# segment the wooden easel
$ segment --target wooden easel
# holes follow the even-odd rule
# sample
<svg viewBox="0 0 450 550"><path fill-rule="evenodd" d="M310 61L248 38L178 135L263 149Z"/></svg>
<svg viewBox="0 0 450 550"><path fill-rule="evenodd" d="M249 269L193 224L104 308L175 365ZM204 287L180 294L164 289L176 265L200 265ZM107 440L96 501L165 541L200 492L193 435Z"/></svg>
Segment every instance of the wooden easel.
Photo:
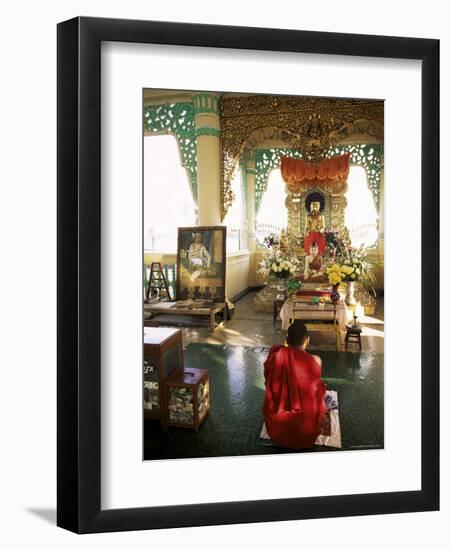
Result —
<svg viewBox="0 0 450 550"><path fill-rule="evenodd" d="M149 301L150 297L157 295L160 300L169 301L172 299L170 293L169 287L160 262L152 262L151 264L149 281L148 282L146 293L146 301Z"/></svg>

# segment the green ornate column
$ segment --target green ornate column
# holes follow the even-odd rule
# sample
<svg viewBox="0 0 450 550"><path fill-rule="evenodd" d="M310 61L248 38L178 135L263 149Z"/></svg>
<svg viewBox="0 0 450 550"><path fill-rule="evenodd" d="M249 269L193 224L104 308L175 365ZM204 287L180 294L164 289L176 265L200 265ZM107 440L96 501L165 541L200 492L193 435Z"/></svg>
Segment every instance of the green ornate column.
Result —
<svg viewBox="0 0 450 550"><path fill-rule="evenodd" d="M382 155L380 161L379 194L379 206L378 213L379 211L378 234L378 239L379 251L384 255L384 155Z"/></svg>
<svg viewBox="0 0 450 550"><path fill-rule="evenodd" d="M245 172L247 192L247 210L248 232L248 247L250 254L250 267L249 286L256 286L256 263L255 259L256 243L256 202L255 198L256 186L256 161L255 150L250 149L245 151L245 158L243 166Z"/></svg>
<svg viewBox="0 0 450 550"><path fill-rule="evenodd" d="M379 210L378 233L377 249L378 255L378 259L384 261L384 215L385 211L384 204L385 195L384 192L384 155L380 155L380 177L379 182L380 186L379 193ZM384 265L378 269L377 276L377 288L381 288L384 289Z"/></svg>
<svg viewBox="0 0 450 550"><path fill-rule="evenodd" d="M220 169L221 164L220 153L220 128L219 105L219 95L214 93L200 93L192 95L195 115L195 128L197 143L197 184L198 206L198 225L221 225L221 192Z"/></svg>

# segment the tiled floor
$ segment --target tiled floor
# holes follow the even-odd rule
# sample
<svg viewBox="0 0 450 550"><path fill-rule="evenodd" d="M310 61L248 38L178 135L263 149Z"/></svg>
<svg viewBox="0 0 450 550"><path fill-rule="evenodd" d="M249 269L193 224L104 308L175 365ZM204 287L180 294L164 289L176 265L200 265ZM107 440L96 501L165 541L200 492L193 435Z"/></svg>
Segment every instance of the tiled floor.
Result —
<svg viewBox="0 0 450 550"><path fill-rule="evenodd" d="M281 329L281 324L279 320L274 326L272 313L255 312L253 305L255 292L250 292L235 304L235 310L232 319L217 328L212 334L207 327L187 327L183 329L185 343L201 343L267 347L284 342L285 334ZM377 315L373 317L366 317L358 320L363 324L362 343L363 351L379 353L384 353L384 315L383 300L380 299L377 309ZM310 349L335 350L335 340L332 333L315 331L311 333ZM348 349L357 350L354 345Z"/></svg>
<svg viewBox="0 0 450 550"><path fill-rule="evenodd" d="M264 397L264 382L263 365L268 353L267 348L212 344L189 344L185 351L185 367L207 368L210 380L211 412L197 432L181 428L161 429L158 421L146 421L144 429L144 459L184 458L241 455L254 455L293 452L276 446L259 438L263 422L262 409ZM340 421L343 450L381 449L384 444L383 355L371 352L353 352L319 351L323 364L323 379L328 389L338 391ZM306 452L330 450L330 447L316 447Z"/></svg>
<svg viewBox="0 0 450 550"><path fill-rule="evenodd" d="M253 304L255 293L251 292L235 304L235 310L232 319L211 333L208 326L187 326L183 328L185 366L208 368L211 388L211 412L198 432L179 428L161 429L159 422L146 421L144 428L144 459L179 458L279 453L290 452L263 441L259 437L263 421L262 406L264 395L263 364L271 345L284 342L284 334L278 321L274 326L271 313L261 313L254 310ZM377 317L360 319L363 324L362 353L354 346L347 351L336 352L333 333L312 331L310 349L322 357L323 364L323 379L329 389L338 391L343 450L382 448L384 443L383 389L384 359L384 333L383 304L382 299L378 305ZM328 450L329 448L314 447L314 451ZM188 325L193 319L187 318Z"/></svg>

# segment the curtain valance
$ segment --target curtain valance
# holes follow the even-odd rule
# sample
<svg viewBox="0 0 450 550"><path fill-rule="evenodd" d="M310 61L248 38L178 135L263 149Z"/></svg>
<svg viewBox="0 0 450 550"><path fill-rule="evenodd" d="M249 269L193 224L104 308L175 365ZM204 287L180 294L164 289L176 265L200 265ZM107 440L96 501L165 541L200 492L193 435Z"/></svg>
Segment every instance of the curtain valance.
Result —
<svg viewBox="0 0 450 550"><path fill-rule="evenodd" d="M319 186L325 188L333 193L343 193L346 189L350 165L350 154L345 154L340 156L325 159L317 163L311 163L301 159L297 159L285 156L281 156L281 174L287 186L288 190L292 193L301 193L310 187Z"/></svg>

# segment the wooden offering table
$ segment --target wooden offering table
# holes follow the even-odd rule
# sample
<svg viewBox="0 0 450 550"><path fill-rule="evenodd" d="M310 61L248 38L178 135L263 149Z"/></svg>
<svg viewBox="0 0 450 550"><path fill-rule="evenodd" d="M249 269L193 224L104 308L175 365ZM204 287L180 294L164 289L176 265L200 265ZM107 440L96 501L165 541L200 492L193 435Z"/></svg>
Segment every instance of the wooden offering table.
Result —
<svg viewBox="0 0 450 550"><path fill-rule="evenodd" d="M341 300L335 304L324 298L324 302L314 302L311 297L305 296L296 296L288 299L282 307L280 314L282 321L282 329L286 331L292 319L299 319L305 322L309 329L314 330L330 330L334 332L336 339L336 348L339 352L341 348L341 342L345 334L349 314L345 303Z"/></svg>
<svg viewBox="0 0 450 550"><path fill-rule="evenodd" d="M144 414L145 418L150 418L159 419L162 425L166 425L167 421L167 405L165 400L164 387L164 382L167 377L177 372L182 372L184 363L183 362L182 331L178 329L172 328L144 328Z"/></svg>
<svg viewBox="0 0 450 550"><path fill-rule="evenodd" d="M213 333L216 328L216 315L223 312L223 322L225 323L227 319L226 304L224 303L219 303L191 300L184 301L160 302L144 304L144 313L151 313L154 315L162 314L169 315L184 315L209 317L210 325L210 329ZM145 325L152 321L146 320L145 319L144 324Z"/></svg>

